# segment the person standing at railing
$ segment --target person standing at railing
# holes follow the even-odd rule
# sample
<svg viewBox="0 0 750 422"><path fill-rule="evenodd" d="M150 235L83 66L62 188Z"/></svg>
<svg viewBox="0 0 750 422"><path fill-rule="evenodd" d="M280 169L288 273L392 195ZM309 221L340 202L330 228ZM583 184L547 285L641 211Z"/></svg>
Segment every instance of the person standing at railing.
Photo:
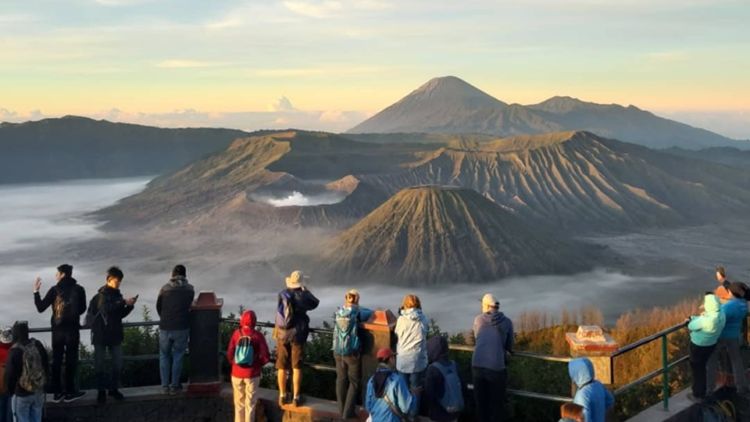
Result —
<svg viewBox="0 0 750 422"><path fill-rule="evenodd" d="M13 396L12 401L13 414L16 422L41 422L45 396L44 390L48 374L48 354L43 345L37 340L29 337L29 331L27 322L21 321L15 323L13 327L13 335L15 342L8 357L5 376L5 382Z"/></svg>
<svg viewBox="0 0 750 422"><path fill-rule="evenodd" d="M123 272L117 267L110 267L106 274L106 283L91 300L86 320L91 329L91 341L94 347L95 368L98 390L97 401L100 405L106 402L106 390L109 389L109 395L119 402L125 398L119 390L119 381L123 364L122 343L124 336L122 320L130 314L139 296L124 299L119 289L124 277ZM107 348L111 357L110 380L107 384L107 371L105 360Z"/></svg>
<svg viewBox="0 0 750 422"><path fill-rule="evenodd" d="M396 367L399 372L404 375L418 402L424 388L424 376L428 364L427 337L429 330L429 323L422 311L420 299L415 295L409 294L404 297L402 303L394 332L397 338L396 354L397 352Z"/></svg>
<svg viewBox="0 0 750 422"><path fill-rule="evenodd" d="M66 402L71 402L82 397L85 393L76 390L75 381L77 369L80 340L80 316L86 312L86 295L85 291L72 276L73 268L69 263L58 266L56 276L57 284L49 289L43 299L40 295L40 290L42 286L42 279L37 277L34 283L34 302L39 313L44 312L47 308L52 307L51 325L52 331L52 383L53 401L58 402L62 400ZM65 370L64 390L61 386L61 380L63 361L64 356Z"/></svg>
<svg viewBox="0 0 750 422"><path fill-rule="evenodd" d="M721 305L721 311L725 314L726 322L717 342L716 347L708 361L708 378L707 387L709 393L713 391L716 385L716 379L718 368L719 355L725 350L728 353L732 367L736 387L739 394L744 394L748 393L748 382L742 357L740 350L740 339L742 323L747 316L748 308L745 298L745 288L743 284L738 282L732 282L728 288L732 294L733 298Z"/></svg>
<svg viewBox="0 0 750 422"><path fill-rule="evenodd" d="M358 326L369 319L373 312L369 309L359 306L360 295L357 290L353 289L346 292L344 305L337 310L334 316L334 324L332 349L336 365L336 388L337 402L343 419L355 417L354 411L357 397L360 391L361 369L361 346L362 342Z"/></svg>
<svg viewBox="0 0 750 422"><path fill-rule="evenodd" d="M690 316L688 326L691 341L690 348L690 364L693 374L692 392L687 395L691 401L699 402L704 400L706 396L707 383L706 376L708 360L716 347L716 343L725 326L726 318L716 295L707 291L704 297L703 311L700 316Z"/></svg>
<svg viewBox="0 0 750 422"><path fill-rule="evenodd" d="M5 380L6 365L8 357L13 341L12 329L9 327L0 327L0 422L12 422L11 399L12 393L7 386Z"/></svg>
<svg viewBox="0 0 750 422"><path fill-rule="evenodd" d="M159 346L160 376L162 389L165 394L176 394L182 390L180 379L183 359L188 346L190 327L190 308L195 295L194 289L186 277L186 269L184 265L176 265L172 271L171 279L160 290L156 304L156 309L160 318L159 325Z"/></svg>
<svg viewBox="0 0 750 422"><path fill-rule="evenodd" d="M390 348L381 348L375 353L379 364L376 371L368 381L365 402L365 407L369 415L367 422L402 422L410 420L416 415L418 408L417 399L410 390L402 375L395 371L396 361L396 356Z"/></svg>
<svg viewBox="0 0 750 422"><path fill-rule="evenodd" d="M719 285L715 288L714 293L717 297L721 303L731 300L733 296L729 289L730 285L730 281L727 279L725 268L722 266L717 266L715 269L715 274L716 280Z"/></svg>
<svg viewBox="0 0 750 422"><path fill-rule="evenodd" d="M320 301L301 283L308 278L300 271L295 271L285 279L286 289L279 293L278 298L274 330L274 338L277 342L276 355L277 380L279 391L278 406L288 403L287 390L287 370L292 369L293 398L292 402L296 407L302 404L301 388L302 378L302 366L304 354L304 347L310 332L309 325L310 320L307 312L316 309Z"/></svg>
<svg viewBox="0 0 750 422"><path fill-rule="evenodd" d="M492 294L488 293L482 297L481 305L482 313L474 318L473 329L475 341L475 347L472 359L472 370L477 420L483 422L495 422L505 420L505 408L507 381L506 359L512 354L514 337L512 321L499 310L499 302Z"/></svg>
<svg viewBox="0 0 750 422"><path fill-rule="evenodd" d="M614 406L614 397L610 391L606 389L603 384L595 379L595 374L593 364L589 358L578 358L570 361L568 365L569 376L577 388L573 403L583 407L583 420L587 422L605 422L607 411Z"/></svg>
<svg viewBox="0 0 750 422"><path fill-rule="evenodd" d="M247 310L241 315L239 328L234 331L230 340L227 351L227 358L231 366L231 378L233 390L235 422L254 422L255 413L263 366L270 361L268 347L264 335L255 329L257 319L254 311Z"/></svg>
<svg viewBox="0 0 750 422"><path fill-rule="evenodd" d="M429 339L427 343L429 363L426 373L423 405L427 408L425 414L434 422L450 422L457 421L464 408L464 393L463 383L459 375L456 363L449 359L449 348L446 336L438 335Z"/></svg>

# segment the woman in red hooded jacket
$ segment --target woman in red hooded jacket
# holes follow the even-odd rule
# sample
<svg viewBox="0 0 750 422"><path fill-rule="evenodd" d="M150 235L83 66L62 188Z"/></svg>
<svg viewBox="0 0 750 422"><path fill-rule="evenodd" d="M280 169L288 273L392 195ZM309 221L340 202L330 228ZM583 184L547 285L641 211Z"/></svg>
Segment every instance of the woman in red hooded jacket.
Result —
<svg viewBox="0 0 750 422"><path fill-rule="evenodd" d="M233 332L227 351L227 358L231 365L231 374L233 390L235 415L235 422L253 422L258 395L257 391L260 385L262 367L270 361L268 347L263 334L255 329L256 323L256 314L251 309L243 312L240 321L240 327ZM251 344L252 352L252 364L239 364L235 362L235 353L239 345L247 351L246 343ZM249 340L242 340L246 336Z"/></svg>

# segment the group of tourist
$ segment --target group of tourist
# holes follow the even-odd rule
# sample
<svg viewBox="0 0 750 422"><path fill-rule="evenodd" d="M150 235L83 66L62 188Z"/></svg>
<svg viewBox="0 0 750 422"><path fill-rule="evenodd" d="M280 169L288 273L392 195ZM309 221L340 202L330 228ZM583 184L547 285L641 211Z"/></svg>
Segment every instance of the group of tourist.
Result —
<svg viewBox="0 0 750 422"><path fill-rule="evenodd" d="M65 263L57 268L57 283L41 296L42 281L37 277L33 286L35 306L41 314L51 307L52 347L51 366L47 351L40 342L30 337L27 322L0 329L0 422L15 420L21 422L41 420L47 379L51 379L52 401L73 402L84 395L75 385L81 327L90 329L94 355L98 403L105 403L108 396L118 401L125 398L118 389L122 365L123 320L134 308L139 296L124 298L119 289L124 278L122 270L114 266L107 270L104 284L87 304L85 291L72 276L73 267ZM449 359L447 339L440 335L430 336L428 319L416 294L403 297L395 327L395 347L384 347L376 351L377 369L367 382L364 406L372 422L407 421L419 414L437 422L456 421L464 408L464 385L455 362ZM748 288L742 283L727 281L724 269L717 266L716 276L720 286L705 295L701 315L689 318L690 361L693 372L692 400L702 401L715 385L719 353L726 350L730 358L739 393L749 392L739 348L740 331L747 315ZM481 298L481 311L473 321L474 349L471 364L475 418L480 422L506 420L507 364L513 353L514 337L512 321L499 310L501 303L489 292ZM301 392L303 359L310 328L308 312L317 308L319 301L305 285L306 276L299 270L285 278L285 288L278 295L273 334L280 406L299 406L305 402ZM181 390L182 359L188 347L190 328L190 309L195 291L187 279L185 266L177 265L158 295L160 376L164 394L178 394ZM371 319L373 311L360 305L360 293L353 288L345 293L343 304L334 314L332 351L336 366L336 395L341 417L355 418L362 374L362 323ZM232 335L225 355L231 366L235 421L254 421L262 368L273 359L263 333L256 329L257 316L251 309L241 314L238 327ZM614 404L614 397L595 377L593 363L584 357L569 361L569 375L576 388L575 400L561 407L561 421L604 422L606 413ZM112 364L107 366L107 351Z"/></svg>

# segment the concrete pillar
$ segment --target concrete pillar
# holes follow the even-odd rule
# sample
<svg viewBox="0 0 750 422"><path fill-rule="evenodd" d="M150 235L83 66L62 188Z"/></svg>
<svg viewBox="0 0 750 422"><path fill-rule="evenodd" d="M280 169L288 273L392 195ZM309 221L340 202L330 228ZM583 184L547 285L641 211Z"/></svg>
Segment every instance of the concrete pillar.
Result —
<svg viewBox="0 0 750 422"><path fill-rule="evenodd" d="M370 378L377 368L378 363L376 357L377 350L384 347L393 348L395 345L395 337L393 333L395 328L396 318L394 314L389 310L378 309L373 314L371 318L366 322L362 324L363 331L362 342L362 394L366 393L366 385Z"/></svg>
<svg viewBox="0 0 750 422"><path fill-rule="evenodd" d="M223 299L217 298L213 291L201 291L191 306L190 321L190 338L189 342L190 362L189 384L187 389L188 393L201 394L209 393L218 394L221 389L219 349L219 326L221 319L221 311L223 304Z"/></svg>
<svg viewBox="0 0 750 422"><path fill-rule="evenodd" d="M613 360L610 355L617 350L619 346L615 341L598 326L593 325L591 326L579 326L577 333L566 333L566 339L569 345L571 357L586 357L590 359L593 364L595 371L595 378L604 384L611 384L614 382L613 375Z"/></svg>

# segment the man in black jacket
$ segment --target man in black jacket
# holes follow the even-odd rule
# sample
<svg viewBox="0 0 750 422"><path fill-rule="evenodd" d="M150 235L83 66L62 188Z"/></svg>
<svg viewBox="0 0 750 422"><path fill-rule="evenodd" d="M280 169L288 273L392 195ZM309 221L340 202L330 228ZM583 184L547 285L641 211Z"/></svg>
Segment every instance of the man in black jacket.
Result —
<svg viewBox="0 0 750 422"><path fill-rule="evenodd" d="M44 402L44 385L47 377L48 357L46 350L38 340L29 338L28 323L20 320L13 325L13 336L16 342L10 350L6 366L4 383L8 388L9 393L13 394L13 411L16 421L22 422L41 421ZM24 373L24 365L31 373Z"/></svg>
<svg viewBox="0 0 750 422"><path fill-rule="evenodd" d="M194 288L189 283L186 277L186 268L182 265L178 265L173 268L171 280L160 289L156 304L157 313L160 317L159 329L160 365L160 373L162 389L166 393L175 394L181 391L180 377L182 369L182 362L188 343L190 323L190 309L194 296Z"/></svg>
<svg viewBox="0 0 750 422"><path fill-rule="evenodd" d="M309 325L310 319L306 312L316 309L320 301L302 284L303 279L308 278L300 271L294 271L286 280L286 289L279 293L278 304L280 309L284 302L288 302L292 310L292 319L287 327L279 326L278 321L274 329L274 337L277 342L277 357L276 361L277 375L277 380L279 391L279 406L284 404L288 401L287 392L287 370L292 369L293 404L298 407L303 401L300 393L302 378L302 361L304 354L304 348L309 332Z"/></svg>
<svg viewBox="0 0 750 422"><path fill-rule="evenodd" d="M106 390L109 386L109 395L118 400L123 400L123 395L118 391L120 374L122 369L122 353L123 329L122 320L132 311L137 300L137 296L125 300L120 292L119 288L124 276L123 272L117 267L112 267L107 270L106 283L91 300L87 318L91 326L92 343L94 347L95 369L97 380L98 393L97 400L100 404L106 402ZM107 385L107 376L105 364L106 349L108 349L112 359L111 378L109 385Z"/></svg>
<svg viewBox="0 0 750 422"><path fill-rule="evenodd" d="M39 313L44 312L48 307L52 307L51 325L52 329L52 383L53 401L58 402L62 400L69 402L76 400L85 394L75 389L75 380L78 361L78 352L80 341L80 317L86 310L86 296L85 291L72 276L73 267L67 263L57 267L57 284L49 289L43 299L39 292L42 286L42 281L38 276L34 283L34 302ZM63 356L65 361L65 377L64 390L61 386L61 376L63 361Z"/></svg>

